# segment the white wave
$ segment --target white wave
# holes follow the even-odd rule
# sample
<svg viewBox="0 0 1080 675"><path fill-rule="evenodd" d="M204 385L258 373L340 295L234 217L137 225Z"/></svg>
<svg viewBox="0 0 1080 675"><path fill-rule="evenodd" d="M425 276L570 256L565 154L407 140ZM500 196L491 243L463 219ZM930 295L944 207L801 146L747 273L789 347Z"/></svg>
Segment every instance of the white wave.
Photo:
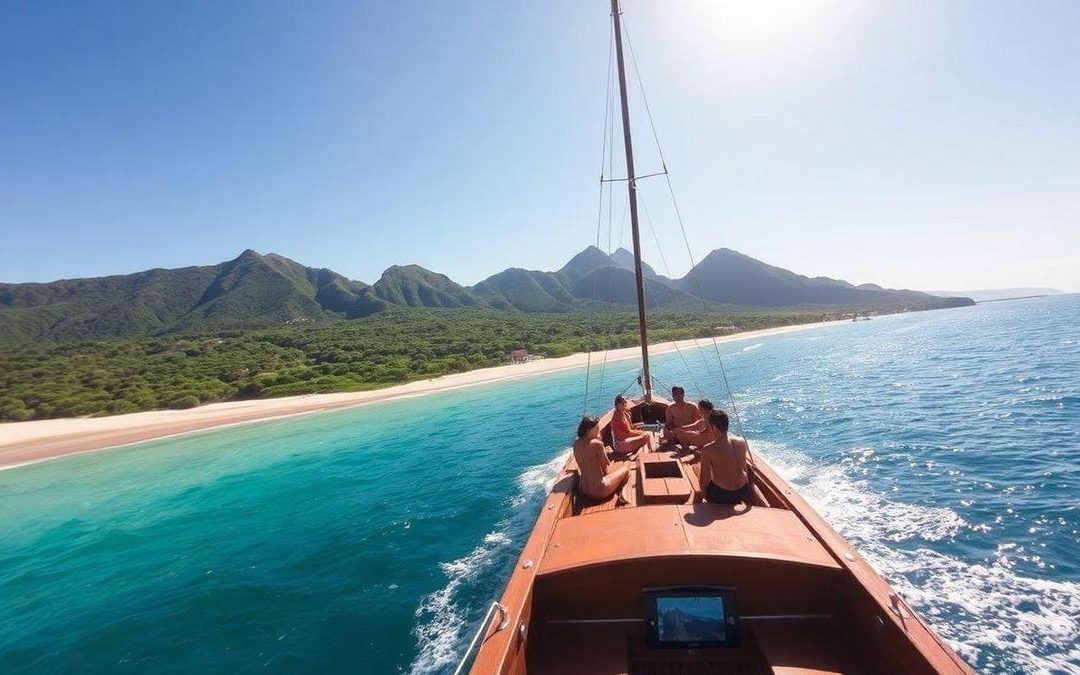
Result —
<svg viewBox="0 0 1080 675"><path fill-rule="evenodd" d="M922 546L911 547L911 542L932 542L950 538L969 526L953 509L913 505L890 500L847 474L845 465L865 460L865 451L838 465L820 465L799 451L780 445L759 442L755 447L780 474L799 488L800 494L872 564L939 633L970 662L977 662L985 649L1006 654L1026 672L1057 672L1080 673L1080 583L1024 577L1011 570L1003 558L987 564L974 564ZM987 670L1015 670L1017 665L994 662Z"/></svg>
<svg viewBox="0 0 1080 675"><path fill-rule="evenodd" d="M447 578L446 586L424 598L415 613L417 623L413 631L418 647L418 653L411 665L411 673L418 675L439 672L457 664L476 625L467 625L466 608L461 606L458 596L461 589L504 562L509 565L517 552L515 541L523 543L537 516L532 509L521 508L530 501L541 499L551 488L560 470L567 460L568 452L563 452L548 462L525 469L517 480L519 491L510 501L511 515L497 524L495 530L485 536L483 542L466 556L440 565Z"/></svg>
<svg viewBox="0 0 1080 675"><path fill-rule="evenodd" d="M740 351L745 352L746 352L754 350L760 348L765 343L755 343L755 344L745 347Z"/></svg>

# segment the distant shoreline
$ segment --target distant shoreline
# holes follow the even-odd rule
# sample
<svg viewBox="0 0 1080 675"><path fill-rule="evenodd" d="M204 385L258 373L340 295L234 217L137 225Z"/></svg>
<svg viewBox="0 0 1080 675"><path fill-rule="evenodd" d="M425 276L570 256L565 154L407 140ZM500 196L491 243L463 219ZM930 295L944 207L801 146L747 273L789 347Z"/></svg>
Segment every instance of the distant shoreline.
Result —
<svg viewBox="0 0 1080 675"><path fill-rule="evenodd" d="M0 470L12 468L66 456L240 424L355 407L380 402L409 398L587 366L589 356L583 352L564 357L540 359L523 363L491 367L367 391L301 395L287 397L213 403L185 410L158 410L103 417L50 419L0 424ZM716 338L721 343L754 339L827 326L850 323L850 320L834 320L754 330ZM650 354L662 354L706 344L712 339L700 339L656 344L650 347ZM640 354L639 346L607 351L607 361L631 359Z"/></svg>
<svg viewBox="0 0 1080 675"><path fill-rule="evenodd" d="M1036 294L1032 295L1018 296L1013 297L995 298L978 301L976 301L976 304L990 303L995 302L1001 302L1015 300L1019 300L1040 298L1049 297L1055 297L1059 294L1050 295L1052 294Z"/></svg>

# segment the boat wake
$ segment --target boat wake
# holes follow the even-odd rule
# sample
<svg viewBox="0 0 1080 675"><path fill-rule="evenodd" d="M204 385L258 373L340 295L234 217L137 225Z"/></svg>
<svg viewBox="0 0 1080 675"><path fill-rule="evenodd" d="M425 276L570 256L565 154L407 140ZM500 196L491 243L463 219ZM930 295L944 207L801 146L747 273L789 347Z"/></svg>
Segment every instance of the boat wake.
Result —
<svg viewBox="0 0 1080 675"><path fill-rule="evenodd" d="M853 465L866 459L857 453L838 463L825 465L797 450L780 444L759 442L754 447L834 528L842 534L964 658L981 670L1004 672L1080 672L1080 584L1017 575L1003 559L977 565L930 548L934 542L949 541L973 526L949 507L919 506L891 500L849 475ZM440 565L448 580L445 586L424 598L416 611L417 624L413 631L419 649L410 671L416 675L449 672L457 663L491 600L496 599L535 520L535 508L544 498L567 457L564 452L548 462L527 468L518 478L518 492L509 503L508 514L470 554Z"/></svg>
<svg viewBox="0 0 1080 675"><path fill-rule="evenodd" d="M566 450L548 462L527 468L517 479L519 490L509 503L509 515L497 524L494 531L485 536L482 543L467 555L451 562L442 563L441 568L448 579L446 585L423 599L415 613L417 621L413 633L417 641L418 651L409 671L417 675L450 671L458 662L491 601L497 600L514 563L535 521L539 506L550 490L570 451ZM494 586L486 593L480 593L480 586Z"/></svg>
<svg viewBox="0 0 1080 675"><path fill-rule="evenodd" d="M755 350L763 346L764 343L759 342L742 348L741 352L747 352Z"/></svg>
<svg viewBox="0 0 1080 675"><path fill-rule="evenodd" d="M1004 559L977 565L930 548L933 542L950 539L972 526L950 508L912 505L890 500L849 475L848 470L862 459L858 454L837 464L823 465L800 452L784 445L758 442L754 447L837 531L841 533L968 662L987 672L1057 672L1080 673L1080 583L1026 577L1015 573Z"/></svg>

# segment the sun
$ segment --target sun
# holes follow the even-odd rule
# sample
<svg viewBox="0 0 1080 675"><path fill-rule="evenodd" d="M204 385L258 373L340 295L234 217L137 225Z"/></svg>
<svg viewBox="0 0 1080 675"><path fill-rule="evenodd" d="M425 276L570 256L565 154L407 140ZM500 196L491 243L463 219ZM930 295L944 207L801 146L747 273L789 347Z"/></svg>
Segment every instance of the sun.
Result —
<svg viewBox="0 0 1080 675"><path fill-rule="evenodd" d="M712 55L723 55L724 60L765 65L781 63L805 56L809 53L824 46L845 27L857 7L855 0L685 0L664 5L680 25L678 29L681 38L700 47Z"/></svg>

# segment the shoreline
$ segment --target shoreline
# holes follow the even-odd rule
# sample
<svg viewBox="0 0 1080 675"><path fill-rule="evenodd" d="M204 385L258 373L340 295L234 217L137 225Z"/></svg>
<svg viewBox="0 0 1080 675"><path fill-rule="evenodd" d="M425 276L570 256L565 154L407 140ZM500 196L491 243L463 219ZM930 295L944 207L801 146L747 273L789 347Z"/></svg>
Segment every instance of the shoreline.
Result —
<svg viewBox="0 0 1080 675"><path fill-rule="evenodd" d="M7 423L0 425L0 470L18 467L71 455L104 450L137 443L243 424L336 410L445 392L463 388L585 367L588 361L587 353L577 353L564 357L541 359L524 363L490 367L366 391L298 395L289 397L219 402L184 410L156 410L104 417L66 418ZM717 343L736 342L846 323L850 320L835 320L762 329L716 338ZM700 346L704 339L655 344L650 347L650 355L658 355ZM627 360L640 354L640 346L609 350L607 361Z"/></svg>

